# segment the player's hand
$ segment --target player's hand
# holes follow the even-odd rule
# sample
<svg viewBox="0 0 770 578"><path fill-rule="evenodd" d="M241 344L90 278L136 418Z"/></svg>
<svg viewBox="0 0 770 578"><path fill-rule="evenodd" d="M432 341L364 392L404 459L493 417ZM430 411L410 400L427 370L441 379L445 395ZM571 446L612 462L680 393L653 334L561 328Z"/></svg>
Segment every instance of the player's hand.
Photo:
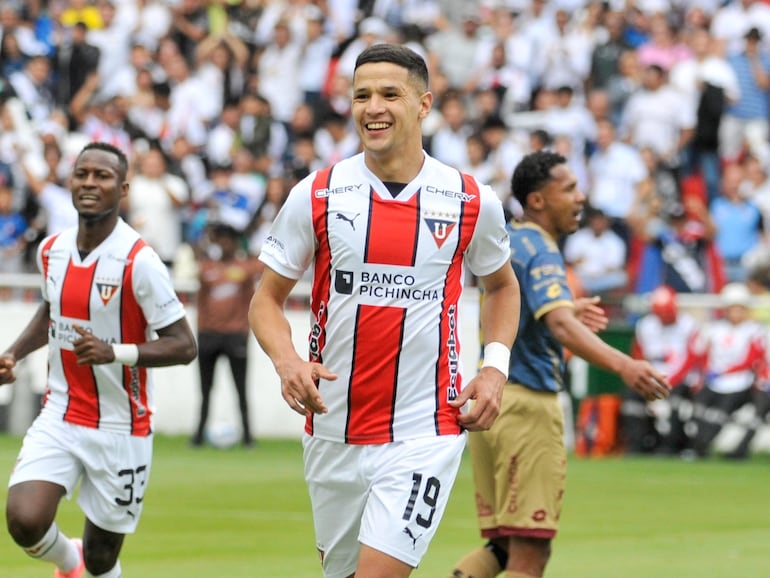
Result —
<svg viewBox="0 0 770 578"><path fill-rule="evenodd" d="M503 390L507 377L497 370L491 367L484 367L479 372L476 377L469 382L455 400L448 402L451 406L460 408L469 400L475 400L468 412L458 416L458 422L461 426L470 431L482 431L490 428L499 414Z"/></svg>
<svg viewBox="0 0 770 578"><path fill-rule="evenodd" d="M105 364L113 362L115 358L112 348L109 344L100 339L77 324L73 324L73 327L80 337L73 341L73 351L76 356L78 365L94 365Z"/></svg>
<svg viewBox="0 0 770 578"><path fill-rule="evenodd" d="M7 352L0 355L0 385L11 383L15 381L16 377L14 371L13 371L16 364L16 357L12 354Z"/></svg>
<svg viewBox="0 0 770 578"><path fill-rule="evenodd" d="M307 362L298 358L297 360L280 368L278 372L281 380L281 387L282 397L293 410L301 415L306 416L311 412L321 414L327 413L328 409L325 405L317 387L318 379L333 381L337 379L337 375L331 372L320 363L312 362Z"/></svg>
<svg viewBox="0 0 770 578"><path fill-rule="evenodd" d="M576 317L587 327L595 333L603 330L607 327L609 320L604 309L598 306L601 299L598 295L588 298L579 298L574 300L574 312Z"/></svg>
<svg viewBox="0 0 770 578"><path fill-rule="evenodd" d="M652 365L648 362L643 360L632 360L621 369L620 375L624 382L632 389L638 393L648 401L667 398L671 389L667 376L654 369Z"/></svg>

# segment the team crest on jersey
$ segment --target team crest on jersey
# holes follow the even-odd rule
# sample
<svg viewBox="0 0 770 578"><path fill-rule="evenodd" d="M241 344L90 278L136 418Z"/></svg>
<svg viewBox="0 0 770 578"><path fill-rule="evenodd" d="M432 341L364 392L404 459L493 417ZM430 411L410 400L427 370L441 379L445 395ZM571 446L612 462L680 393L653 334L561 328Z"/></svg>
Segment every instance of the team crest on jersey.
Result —
<svg viewBox="0 0 770 578"><path fill-rule="evenodd" d="M119 286L118 284L101 283L97 282L96 285L100 298L105 306L106 306L118 290Z"/></svg>
<svg viewBox="0 0 770 578"><path fill-rule="evenodd" d="M425 215L424 220L430 231L438 247L441 248L443 244L449 236L454 228L457 224L457 216L452 214L439 214L435 215Z"/></svg>

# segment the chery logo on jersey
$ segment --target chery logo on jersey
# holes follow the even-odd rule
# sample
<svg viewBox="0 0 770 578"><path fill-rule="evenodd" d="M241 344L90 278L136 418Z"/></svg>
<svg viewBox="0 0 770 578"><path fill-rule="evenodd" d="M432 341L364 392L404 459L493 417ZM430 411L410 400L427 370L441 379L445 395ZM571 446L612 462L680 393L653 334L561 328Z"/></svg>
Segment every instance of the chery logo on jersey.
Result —
<svg viewBox="0 0 770 578"><path fill-rule="evenodd" d="M317 198L324 198L335 195L349 193L359 191L365 185L359 182L359 184L340 186L341 187L329 188L317 189L313 191L313 195Z"/></svg>
<svg viewBox="0 0 770 578"><path fill-rule="evenodd" d="M469 202L476 198L476 195L470 194L460 191L455 191L446 189L442 189L429 185L425 187L425 191L428 193L437 195L452 199L459 200L462 202Z"/></svg>

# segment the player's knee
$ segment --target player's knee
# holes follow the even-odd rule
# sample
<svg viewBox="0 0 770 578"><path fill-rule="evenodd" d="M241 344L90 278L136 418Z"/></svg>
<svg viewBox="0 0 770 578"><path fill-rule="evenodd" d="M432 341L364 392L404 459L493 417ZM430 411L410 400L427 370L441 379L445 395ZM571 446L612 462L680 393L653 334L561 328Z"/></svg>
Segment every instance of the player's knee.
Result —
<svg viewBox="0 0 770 578"><path fill-rule="evenodd" d="M30 547L38 543L43 537L50 526L50 521L46 519L42 519L35 510L13 502L8 502L6 510L6 520L8 532L16 544L25 548Z"/></svg>
<svg viewBox="0 0 770 578"><path fill-rule="evenodd" d="M540 538L516 537L511 538L509 548L509 570L513 564L516 570L524 571L524 573L534 576L542 576L551 555L551 540Z"/></svg>

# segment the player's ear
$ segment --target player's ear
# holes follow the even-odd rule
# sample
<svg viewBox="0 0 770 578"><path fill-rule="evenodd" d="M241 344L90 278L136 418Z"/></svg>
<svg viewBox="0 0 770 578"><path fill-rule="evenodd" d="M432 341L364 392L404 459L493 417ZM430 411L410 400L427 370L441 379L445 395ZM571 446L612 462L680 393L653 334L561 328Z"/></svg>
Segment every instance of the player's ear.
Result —
<svg viewBox="0 0 770 578"><path fill-rule="evenodd" d="M543 195L541 191L532 191L527 197L527 203L532 209L537 210L541 210L544 206L545 200Z"/></svg>

